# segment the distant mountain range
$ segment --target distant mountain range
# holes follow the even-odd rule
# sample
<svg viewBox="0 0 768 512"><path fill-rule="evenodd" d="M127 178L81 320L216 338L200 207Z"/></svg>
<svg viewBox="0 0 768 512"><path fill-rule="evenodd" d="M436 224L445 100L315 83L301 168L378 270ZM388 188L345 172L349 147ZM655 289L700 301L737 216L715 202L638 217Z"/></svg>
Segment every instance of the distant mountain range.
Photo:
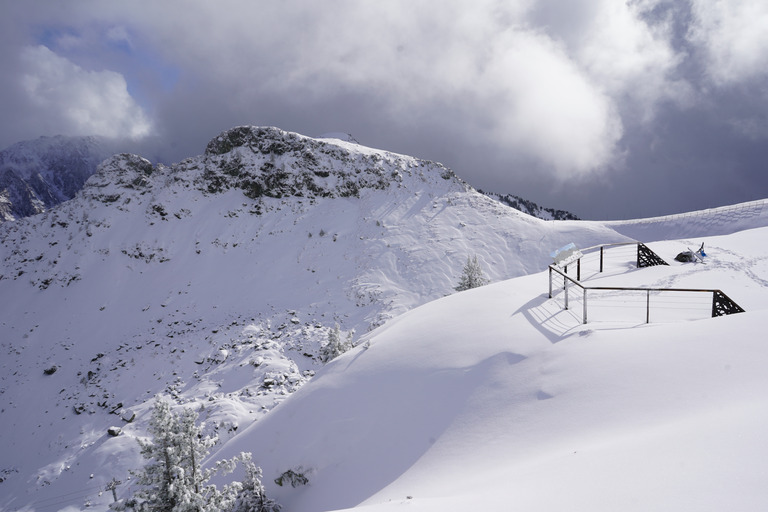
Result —
<svg viewBox="0 0 768 512"><path fill-rule="evenodd" d="M542 207L532 201L527 200L519 196L506 194L499 194L491 192L486 192L485 194L511 207L538 218L545 220L581 220L577 216L567 211L546 207Z"/></svg>
<svg viewBox="0 0 768 512"><path fill-rule="evenodd" d="M109 139L98 137L75 137L55 136L20 142L0 151L0 222L16 219L43 212L60 203L72 198L83 186L88 177L94 173L99 163L112 154L115 148Z"/></svg>

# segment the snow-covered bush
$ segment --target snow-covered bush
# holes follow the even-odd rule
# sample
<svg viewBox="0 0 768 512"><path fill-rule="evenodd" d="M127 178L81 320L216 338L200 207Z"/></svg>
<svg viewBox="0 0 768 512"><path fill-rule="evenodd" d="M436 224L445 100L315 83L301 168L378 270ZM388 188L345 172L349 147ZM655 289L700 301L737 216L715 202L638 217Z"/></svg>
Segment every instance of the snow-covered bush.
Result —
<svg viewBox="0 0 768 512"><path fill-rule="evenodd" d="M229 510L242 486L239 482L228 485L221 490L207 483L213 475L220 471L227 473L233 470L237 462L248 456L242 455L229 460L219 461L210 469L203 469L201 464L216 441L216 437L202 435L202 427L196 425L197 413L189 408L174 413L168 400L158 398L155 403L148 429L152 437L150 441L139 440L143 457L149 461L142 471L135 473L137 483L144 487L135 493L132 499L113 508L158 512L209 512Z"/></svg>
<svg viewBox="0 0 768 512"><path fill-rule="evenodd" d="M337 323L334 328L329 331L327 343L320 349L320 360L325 363L337 357L351 348L351 342L349 339L345 341L343 340L341 334L340 327Z"/></svg>
<svg viewBox="0 0 768 512"><path fill-rule="evenodd" d="M261 481L262 473L261 468L257 466L249 460L244 461L246 476L242 483L242 487L236 497L232 512L280 512L281 506L271 499L267 497L265 489Z"/></svg>
<svg viewBox="0 0 768 512"><path fill-rule="evenodd" d="M479 263L476 255L473 257L468 257L459 283L455 288L456 291L462 291L486 285L490 282Z"/></svg>

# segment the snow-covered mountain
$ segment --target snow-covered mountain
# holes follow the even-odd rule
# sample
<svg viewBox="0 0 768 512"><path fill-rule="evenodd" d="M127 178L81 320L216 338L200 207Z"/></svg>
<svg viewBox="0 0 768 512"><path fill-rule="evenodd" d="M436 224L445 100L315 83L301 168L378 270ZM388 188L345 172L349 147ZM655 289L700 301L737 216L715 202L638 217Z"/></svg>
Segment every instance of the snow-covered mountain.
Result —
<svg viewBox="0 0 768 512"><path fill-rule="evenodd" d="M332 376L357 359L344 357L324 368L317 355L337 324L345 337L360 345L355 354L365 361L366 347L379 349L379 332L394 337L400 325L472 325L480 342L505 328L513 336L519 320L551 316L541 305L547 280L536 274L547 267L551 251L572 241L581 247L630 240L626 234L642 223L547 222L516 211L472 189L443 165L365 147L336 138L314 139L272 128L238 127L216 136L201 155L170 166L155 165L136 155L121 154L104 161L75 198L39 215L0 225L0 430L4 452L0 462L0 510L104 509L112 494L102 492L112 477L124 482L118 495L130 493L129 470L142 466L135 437L144 435L152 398L160 392L200 412L208 430L219 432L222 450L246 448L264 468L268 479L287 464L302 463L318 475L311 486L326 497L360 461L339 472L324 473L318 458L325 440L341 423L353 427L339 430L364 440L371 420L385 426L405 419L366 415L347 400L364 402L386 416L387 404L413 396L413 408L433 401L471 404L469 394L450 399L458 389L450 377L424 383L396 370L395 355L376 363L377 370L352 369L350 380L336 382ZM338 398L351 409L324 417L318 404L306 410L319 414L286 435L295 451L288 455L278 440L263 452L255 438L273 429L289 431L290 413L267 413L309 381L313 387L293 403L305 403L315 390L359 385L360 394ZM284 495L292 510L320 510L322 506L351 506L372 496L424 453L423 445L408 444L392 452L392 462L337 501ZM420 329L392 345L391 351L404 344L403 361L459 369L457 339L442 328L436 338ZM476 291L438 301L464 301L473 320L463 317L459 307L426 309L425 318L413 309L451 294L467 259L476 256L493 283L534 273L533 281L510 281L491 287L493 305ZM740 226L767 225L768 210L744 209ZM713 209L701 217L723 230L735 222ZM655 239L665 239L665 230L685 228L671 217L655 227ZM393 395L363 392L380 386L393 391ZM314 430L315 441L300 438L305 427ZM478 324L482 318L491 321L487 336ZM412 338L415 332L430 344L425 348ZM121 436L108 435L111 426L122 427ZM759 267L748 267L755 276L763 276ZM445 355L434 357L444 340ZM493 316L475 314L486 308ZM343 460L329 461L342 469ZM310 379L318 371L327 377ZM439 441L439 431L427 437Z"/></svg>
<svg viewBox="0 0 768 512"><path fill-rule="evenodd" d="M0 222L16 219L43 212L60 203L74 197L101 162L113 154L125 151L119 141L96 136L80 137L55 136L20 142L0 151ZM516 196L493 194L488 195L529 215L547 220L578 220L576 216L564 211L541 207L535 203ZM323 134L320 138L332 138L347 142L358 143L351 134L339 132Z"/></svg>
<svg viewBox="0 0 768 512"><path fill-rule="evenodd" d="M20 142L0 151L0 222L11 220L43 212L63 201L71 199L81 189L87 178L95 172L99 163L113 153L114 143L107 139L93 136L87 137L75 137L55 136Z"/></svg>

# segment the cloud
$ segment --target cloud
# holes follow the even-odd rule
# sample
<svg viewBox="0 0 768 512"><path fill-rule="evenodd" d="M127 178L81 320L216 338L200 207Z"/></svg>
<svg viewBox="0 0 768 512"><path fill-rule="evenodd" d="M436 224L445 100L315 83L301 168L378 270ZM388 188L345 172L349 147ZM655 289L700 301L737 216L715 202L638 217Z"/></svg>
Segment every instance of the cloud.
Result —
<svg viewBox="0 0 768 512"><path fill-rule="evenodd" d="M671 78L679 61L661 25L652 26L641 18L646 9L611 0L574 0L574 9L562 9L562 3L554 0L504 2L477 0L469 10L463 0L427 0L417 3L395 0L388 2L276 2L261 4L245 1L230 1L226 7L199 1L192 10L180 2L144 3L142 9L121 8L118 4L94 11L77 2L63 34L106 52L114 48L113 62L124 62L129 56L154 51L157 59L179 69L180 80L172 90L143 90L141 96L153 100L154 126L164 134L189 134L189 129L207 130L202 139L231 124L273 122L290 129L306 130L324 121L330 124L319 130L339 129L348 131L364 117L406 137L422 136L434 147L460 133L478 140L473 143L507 154L507 161L525 162L562 179L600 174L621 163L627 102L635 103L631 113L649 122L660 102L683 98L687 92L684 81ZM144 131L150 123L123 101L123 131ZM191 120L209 119L210 129ZM55 55L38 55L36 60L54 60ZM120 71L137 76L127 63ZM72 103L74 98L58 98L59 104ZM133 64L146 75L148 67Z"/></svg>
<svg viewBox="0 0 768 512"><path fill-rule="evenodd" d="M479 104L492 105L493 111L485 111L490 118L491 126L490 134L498 145L507 146L552 168L559 178L579 176L598 171L616 158L615 146L624 131L612 99L551 40L539 34L523 31L514 31L495 42L495 54L486 69L479 85L482 95L479 99Z"/></svg>
<svg viewBox="0 0 768 512"><path fill-rule="evenodd" d="M603 85L600 73L587 70L570 49L529 23L529 5L525 2L502 4L488 0L480 0L467 10L465 1L444 1L316 4L312 2L273 3L256 6L249 2L232 2L226 10L208 3L180 14L169 27L154 26L154 19L168 19L150 11L130 32L141 31L168 60L182 67L189 81L166 100L170 106L193 89L206 98L197 105L187 103L186 110L210 111L214 104L221 110L250 114L253 123L272 117L277 106L304 110L304 116L329 112L330 129L351 130L344 123L355 123L355 116L369 116L369 121L436 139L444 132L464 132L533 162L561 177L580 176L605 170L617 157L616 145L623 133L613 88ZM356 97L356 105L363 104L362 111L351 112L348 99Z"/></svg>
<svg viewBox="0 0 768 512"><path fill-rule="evenodd" d="M66 59L57 55L46 47L39 45L22 48L21 55L20 85L27 101L28 111L23 114L40 120L40 132L45 133L61 133L71 135L83 135L96 134L111 137L126 137L138 139L151 133L151 124L144 112L135 102L128 92L125 79L121 74L111 71L87 71Z"/></svg>
<svg viewBox="0 0 768 512"><path fill-rule="evenodd" d="M758 144L768 136L768 92L764 85L768 68L768 8L756 1L674 0L477 0L363 1L357 0L260 2L233 0L222 3L190 0L99 2L72 0L40 11L22 2L8 2L8 15L0 18L0 106L7 118L0 126L0 141L8 143L46 133L102 132L128 134L152 133L153 155L171 162L200 152L215 133L240 124L268 124L310 135L334 131L352 132L361 143L446 163L478 188L523 194L534 189L540 201L588 215L597 205L589 196L600 186L615 192L638 187L634 178L642 174L644 187L665 188L672 173L705 183L716 193L726 172L706 176L696 170L709 166L702 150L719 140L720 168L758 168L766 155ZM768 191L768 180L750 189ZM580 197L581 204L569 206L565 201ZM617 195L615 208L628 201Z"/></svg>
<svg viewBox="0 0 768 512"><path fill-rule="evenodd" d="M710 78L716 86L725 87L756 79L765 79L768 73L768 3L750 0L730 0L726 1L704 0L692 0L693 21L688 34L689 40L704 51L706 58L706 69Z"/></svg>
<svg viewBox="0 0 768 512"><path fill-rule="evenodd" d="M679 76L679 67L686 56L674 49L671 42L674 35L671 21L668 16L654 17L652 13L659 2L617 2L613 0L603 0L595 3L595 14L583 25L581 38L572 50L576 59L589 75L617 101L630 101L635 108L633 115L639 116L641 121L646 123L652 121L660 105L669 102L682 106L690 106L693 100L694 92L688 81Z"/></svg>

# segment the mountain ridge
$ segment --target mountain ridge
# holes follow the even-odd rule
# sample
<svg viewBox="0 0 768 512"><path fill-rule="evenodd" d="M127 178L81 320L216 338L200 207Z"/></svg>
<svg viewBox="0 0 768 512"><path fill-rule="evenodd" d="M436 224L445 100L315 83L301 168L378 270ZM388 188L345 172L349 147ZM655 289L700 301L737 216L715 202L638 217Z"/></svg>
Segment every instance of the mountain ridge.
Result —
<svg viewBox="0 0 768 512"><path fill-rule="evenodd" d="M73 198L84 185L86 180L97 171L100 163L114 154L128 154L118 141L95 136L67 137L61 135L20 142L0 151L0 222L9 221L43 212L62 202ZM236 147L246 147L253 150L278 154L298 142L298 134L288 137L261 137L248 126L239 126L226 131L209 141L204 153L212 157L224 154ZM531 215L545 219L577 219L572 214L549 208L543 208L530 201L514 196L488 193L491 197ZM358 151L365 149L348 133L327 133L316 139L304 137L302 144L317 147L342 147L346 144ZM264 183L239 183L241 187L251 186L250 194L260 194ZM273 134L282 133L280 129L272 127L260 127L255 130L264 135L271 130ZM232 177L239 164L234 160L224 172ZM267 185L266 190L279 194L274 182ZM269 147L259 147L259 140L271 140ZM453 176L453 171L446 168L443 172ZM341 193L353 194L355 190L349 189ZM311 185L312 179L305 177L306 183ZM323 145L325 138L332 143ZM210 186L215 188L218 183L212 182Z"/></svg>

